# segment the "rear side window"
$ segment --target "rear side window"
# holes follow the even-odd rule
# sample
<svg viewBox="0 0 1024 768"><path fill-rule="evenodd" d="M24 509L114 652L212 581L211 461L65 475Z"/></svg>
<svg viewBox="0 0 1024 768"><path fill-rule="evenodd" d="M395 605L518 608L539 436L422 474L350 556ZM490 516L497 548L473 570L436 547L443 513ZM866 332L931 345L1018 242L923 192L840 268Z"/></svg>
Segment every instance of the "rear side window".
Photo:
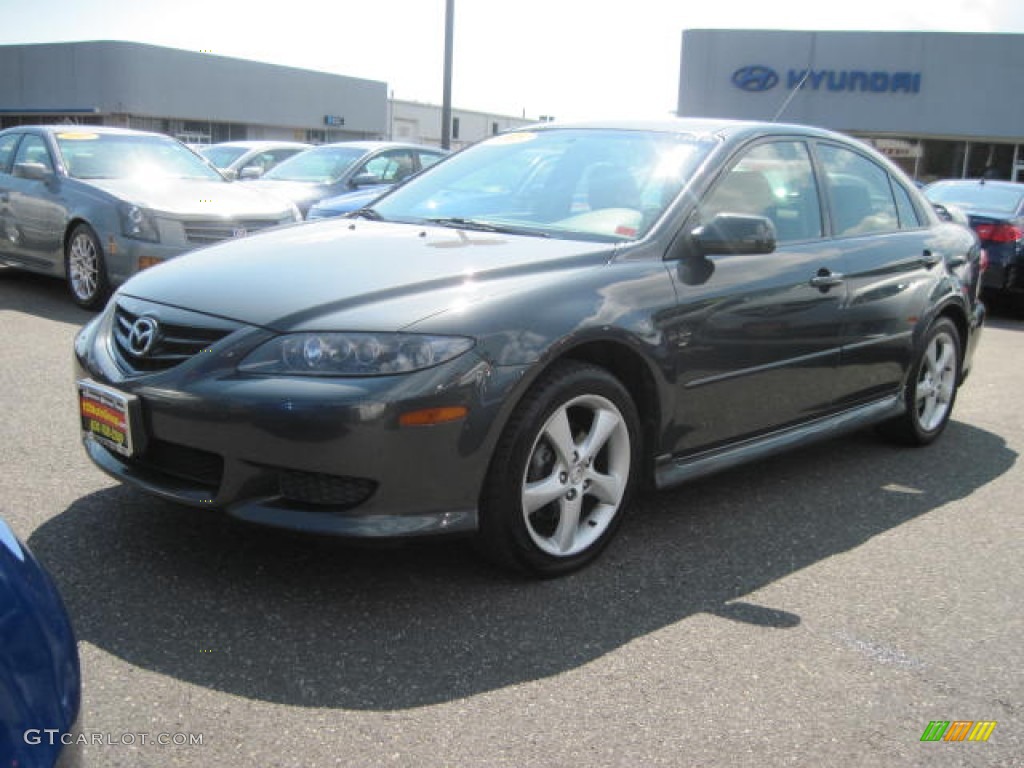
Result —
<svg viewBox="0 0 1024 768"><path fill-rule="evenodd" d="M899 225L901 229L913 229L921 226L921 221L906 189L894 179L891 179L899 220Z"/></svg>
<svg viewBox="0 0 1024 768"><path fill-rule="evenodd" d="M853 236L865 234L899 230L899 220L888 172L867 157L846 148L833 145L820 145L819 150L827 181L826 186L832 218L833 234L837 236Z"/></svg>
<svg viewBox="0 0 1024 768"><path fill-rule="evenodd" d="M0 173L8 173L11 171L14 149L21 135L16 133L3 136L0 140Z"/></svg>

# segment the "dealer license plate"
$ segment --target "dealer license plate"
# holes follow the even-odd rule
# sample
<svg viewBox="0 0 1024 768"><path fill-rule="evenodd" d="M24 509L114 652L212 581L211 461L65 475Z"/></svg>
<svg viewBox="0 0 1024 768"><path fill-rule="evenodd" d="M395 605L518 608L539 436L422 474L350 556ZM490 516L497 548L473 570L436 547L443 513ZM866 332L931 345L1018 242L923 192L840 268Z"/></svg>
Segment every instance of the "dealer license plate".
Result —
<svg viewBox="0 0 1024 768"><path fill-rule="evenodd" d="M136 410L137 398L88 380L81 380L77 382L79 398L79 409L83 433L124 457L132 456L136 448L133 438L133 411Z"/></svg>

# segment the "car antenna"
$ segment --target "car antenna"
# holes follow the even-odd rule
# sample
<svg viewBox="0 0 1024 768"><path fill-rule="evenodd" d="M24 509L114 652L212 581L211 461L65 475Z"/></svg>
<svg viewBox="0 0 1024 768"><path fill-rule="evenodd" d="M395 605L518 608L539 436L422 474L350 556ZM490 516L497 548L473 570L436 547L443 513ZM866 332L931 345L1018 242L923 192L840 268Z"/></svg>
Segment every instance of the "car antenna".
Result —
<svg viewBox="0 0 1024 768"><path fill-rule="evenodd" d="M813 68L815 57L817 36L812 31L811 43L810 47L807 67L801 79L791 90L771 120L772 123L777 122L779 118L788 107L790 103L809 77Z"/></svg>

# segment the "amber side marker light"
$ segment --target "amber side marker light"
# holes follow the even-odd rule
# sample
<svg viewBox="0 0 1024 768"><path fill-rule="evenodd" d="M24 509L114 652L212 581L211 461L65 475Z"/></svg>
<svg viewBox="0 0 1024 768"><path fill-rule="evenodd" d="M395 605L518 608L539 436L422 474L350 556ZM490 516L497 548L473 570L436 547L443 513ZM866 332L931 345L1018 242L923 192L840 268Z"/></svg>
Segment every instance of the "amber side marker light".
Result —
<svg viewBox="0 0 1024 768"><path fill-rule="evenodd" d="M141 256L138 260L138 270L140 271L162 263L164 259L154 257Z"/></svg>
<svg viewBox="0 0 1024 768"><path fill-rule="evenodd" d="M457 407L444 407L424 409L401 414L398 421L402 427L418 426L429 426L456 421L465 417L469 410L465 407L459 406Z"/></svg>

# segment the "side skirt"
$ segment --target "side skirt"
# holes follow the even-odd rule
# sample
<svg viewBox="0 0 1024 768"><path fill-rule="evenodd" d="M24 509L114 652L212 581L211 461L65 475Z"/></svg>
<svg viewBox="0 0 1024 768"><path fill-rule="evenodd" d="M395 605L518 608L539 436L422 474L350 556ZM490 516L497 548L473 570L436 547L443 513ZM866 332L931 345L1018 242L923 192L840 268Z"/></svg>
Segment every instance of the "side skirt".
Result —
<svg viewBox="0 0 1024 768"><path fill-rule="evenodd" d="M659 460L654 472L655 486L660 489L681 483L816 441L827 439L899 416L906 410L903 391L896 395L832 415L812 422L704 453L675 458L665 457Z"/></svg>

